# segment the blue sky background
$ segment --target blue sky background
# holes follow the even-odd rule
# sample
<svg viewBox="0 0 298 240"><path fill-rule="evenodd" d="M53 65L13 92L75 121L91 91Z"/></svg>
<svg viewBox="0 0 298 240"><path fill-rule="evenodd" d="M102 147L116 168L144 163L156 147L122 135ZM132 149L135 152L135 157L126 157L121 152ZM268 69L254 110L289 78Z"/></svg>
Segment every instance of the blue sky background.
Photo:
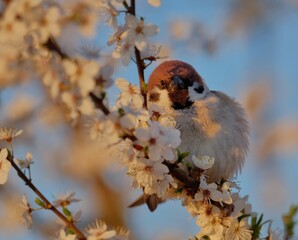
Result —
<svg viewBox="0 0 298 240"><path fill-rule="evenodd" d="M210 89L222 91L243 103L244 92L252 86L267 78L272 89L270 104L263 113L265 123L261 127L255 123L251 123L251 150L247 159L247 163L238 179L242 188L241 192L243 196L248 194L254 211L265 214L265 219L274 219L274 228L282 228L281 215L288 210L290 204L294 203L298 204L298 193L297 189L298 175L298 145L297 141L293 151L282 152L278 151L262 162L257 157L255 151L262 135L257 129L276 124L287 119L298 124L298 67L297 63L298 49L297 45L298 39L297 27L298 23L298 3L294 4L287 0L280 4L275 1L267 1L266 14L262 20L258 21L252 17L250 22L255 22L249 27L240 27L243 31L238 35L227 34L224 30L224 23L231 14L231 5L237 1L187 0L182 1L162 0L161 8L154 8L147 4L145 0L137 0L137 12L139 16L145 17L145 21L159 25L160 33L152 40L161 44L170 44L171 48L170 58L186 61L194 66L205 80ZM148 240L155 239L163 233L170 233L178 239L185 239L199 231L194 221L178 201L171 201L161 205L156 212L151 213L144 207L126 210L128 224L132 232L141 240ZM218 36L218 50L211 55L202 50L189 50L185 44L172 41L169 29L170 22L178 19L198 21L205 27L207 33ZM36 167L34 180L41 189L47 189L46 195L50 197L52 193L60 192L69 189L75 190L82 199L89 194L88 190L83 190L84 186L76 186L76 183L61 178L48 172L46 164L37 163L33 166ZM24 229L19 231L0 232L0 239L44 239L37 233ZM114 77L123 77L132 82L138 83L136 67L132 62L129 67L120 66L115 72ZM37 156L47 149L42 143L43 134L35 134L36 142L34 153ZM62 139L56 139L61 128L52 131L50 141L53 148L61 143ZM20 187L22 193L30 196L31 192L16 180L15 174L11 173L12 184ZM99 27L98 43L103 47L106 40L106 28ZM50 214L40 213L42 223L53 220ZM80 202L77 207L90 214L90 206ZM118 90L114 87L110 90L112 102L117 96ZM146 79L157 64L153 63L145 72ZM138 195L136 191L130 190L128 203ZM38 88L31 86L22 90L39 92ZM9 97L12 92L8 91L3 93L3 98ZM18 148L19 154L29 150ZM116 173L109 173L107 179L111 178ZM129 179L126 180L125 186L129 186Z"/></svg>

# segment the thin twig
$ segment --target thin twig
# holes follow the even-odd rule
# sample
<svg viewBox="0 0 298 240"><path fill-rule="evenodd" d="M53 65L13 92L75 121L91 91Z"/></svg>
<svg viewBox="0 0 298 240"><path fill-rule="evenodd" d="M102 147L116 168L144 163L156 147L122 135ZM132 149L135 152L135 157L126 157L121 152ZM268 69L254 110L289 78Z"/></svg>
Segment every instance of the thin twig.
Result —
<svg viewBox="0 0 298 240"><path fill-rule="evenodd" d="M58 53L58 54L62 59L69 58L69 56L62 51L60 47L55 40L56 39L50 38L49 38L47 42L44 45L45 47L51 51ZM94 93L89 93L89 95L97 108L101 109L105 115L107 115L109 114L109 110L108 109L103 103L103 98L101 98L97 97Z"/></svg>
<svg viewBox="0 0 298 240"><path fill-rule="evenodd" d="M147 64L146 64L144 68L145 68L145 69L153 63L153 61L151 61Z"/></svg>
<svg viewBox="0 0 298 240"><path fill-rule="evenodd" d="M54 38L50 37L44 45L48 50L58 53L59 56L63 59L69 58L69 56L61 50L60 46L59 46Z"/></svg>
<svg viewBox="0 0 298 240"><path fill-rule="evenodd" d="M146 93L144 89L145 80L144 75L144 70L145 68L144 61L141 59L140 52L135 46L135 51L137 66L139 77L139 82L141 90L141 95L143 96L144 100L144 107L147 107L147 97Z"/></svg>
<svg viewBox="0 0 298 240"><path fill-rule="evenodd" d="M126 1L127 0L123 0L122 3L126 10L129 10L130 8Z"/></svg>
<svg viewBox="0 0 298 240"><path fill-rule="evenodd" d="M79 240L85 240L87 239L81 231L75 226L73 222L69 221L56 207L52 205L50 201L42 194L32 182L31 180L27 178L27 177L21 170L14 161L13 158L14 157L11 157L8 159L13 167L16 171L18 175L25 183L45 204L45 209L51 210L54 214L55 214L70 228L74 231L77 236Z"/></svg>
<svg viewBox="0 0 298 240"><path fill-rule="evenodd" d="M90 92L89 95L92 100L94 103L96 107L97 108L101 110L102 110L102 112L106 115L108 115L110 112L108 108L103 104L103 98L101 98L97 97L94 93Z"/></svg>
<svg viewBox="0 0 298 240"><path fill-rule="evenodd" d="M135 0L131 0L130 2L131 2L129 10L129 13L135 16L136 14L135 8L136 4L135 6Z"/></svg>
<svg viewBox="0 0 298 240"><path fill-rule="evenodd" d="M135 47L135 54L138 73L139 79L139 83L141 91L141 95L143 96L144 100L144 107L147 108L147 98L146 93L144 89L145 80L144 73L145 66L144 61L141 57L140 51ZM128 10L129 14L136 16L135 5L135 0L131 0L131 4Z"/></svg>
<svg viewBox="0 0 298 240"><path fill-rule="evenodd" d="M29 176L29 181L31 182L32 181L31 174L31 169L29 164L28 168Z"/></svg>
<svg viewBox="0 0 298 240"><path fill-rule="evenodd" d="M181 169L175 164L168 162L170 161L165 160L163 163L168 167L171 174L174 177L180 181L184 184L185 184L185 186L193 189L196 190L198 189L200 182L190 177Z"/></svg>

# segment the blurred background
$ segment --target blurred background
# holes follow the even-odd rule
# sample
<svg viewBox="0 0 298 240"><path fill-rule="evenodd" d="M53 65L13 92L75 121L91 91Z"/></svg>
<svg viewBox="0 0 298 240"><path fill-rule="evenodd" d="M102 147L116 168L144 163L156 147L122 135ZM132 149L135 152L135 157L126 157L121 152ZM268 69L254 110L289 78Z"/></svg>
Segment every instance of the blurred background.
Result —
<svg viewBox="0 0 298 240"><path fill-rule="evenodd" d="M298 58L298 0L274 0L252 1L238 0L217 1L203 0L199 1L189 0L180 1L162 0L159 8L152 7L144 0L137 0L137 15L144 17L146 22L157 24L161 31L152 41L161 48L160 56L166 57L147 68L145 74L147 79L155 66L163 60L177 59L191 63L205 80L210 89L222 91L236 99L245 107L251 128L250 141L250 149L244 169L237 179L241 188L241 196L248 195L254 211L264 214L264 218L274 220L273 229L283 229L281 217L288 210L291 204L298 204ZM159 206L153 214L144 206L132 209L126 208L141 192L130 188L130 181L123 168L114 161L114 157L107 154L99 143L89 140L86 124L71 127L64 117L63 108L51 101L48 92L39 81L25 81L23 84L0 90L0 127L17 127L25 131L14 143L15 157L24 157L27 151L32 152L34 163L31 170L34 183L41 189L50 200L54 200L54 196L73 190L82 201L69 207L74 212L82 209L82 217L78 226L83 228L97 219L101 219L113 226L122 226L131 230L133 239L148 240L176 240L186 239L199 231L194 221L178 201L171 201ZM24 193L34 207L35 196L11 170L7 185L0 186L0 239L50 239L59 228L52 213L41 211L33 213L33 228L29 230L17 221L16 207ZM137 68L133 62L127 68L113 61L109 57L113 48L106 45L107 39L112 33L105 24L99 23L97 32L92 39L84 39L78 35L74 37L75 29L65 29L59 42L64 50L75 55L83 49L92 48L114 64L113 78L124 77L129 81L138 84ZM112 106L119 92L113 85L109 90L109 101Z"/></svg>

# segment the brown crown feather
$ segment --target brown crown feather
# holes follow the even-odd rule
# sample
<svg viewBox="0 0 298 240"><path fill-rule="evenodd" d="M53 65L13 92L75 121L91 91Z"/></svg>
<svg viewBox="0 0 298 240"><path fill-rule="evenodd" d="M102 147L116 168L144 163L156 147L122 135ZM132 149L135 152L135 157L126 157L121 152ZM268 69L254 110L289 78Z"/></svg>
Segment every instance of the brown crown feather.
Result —
<svg viewBox="0 0 298 240"><path fill-rule="evenodd" d="M163 80L166 82L168 82L172 81L173 77L176 76L180 77L182 79L188 79L194 82L198 82L200 85L204 83L201 77L191 65L187 63L181 61L175 60L169 60L171 61L166 61L162 63L157 67L156 67L152 73L149 78L148 84L148 88L149 92L156 86L160 86L160 81Z"/></svg>

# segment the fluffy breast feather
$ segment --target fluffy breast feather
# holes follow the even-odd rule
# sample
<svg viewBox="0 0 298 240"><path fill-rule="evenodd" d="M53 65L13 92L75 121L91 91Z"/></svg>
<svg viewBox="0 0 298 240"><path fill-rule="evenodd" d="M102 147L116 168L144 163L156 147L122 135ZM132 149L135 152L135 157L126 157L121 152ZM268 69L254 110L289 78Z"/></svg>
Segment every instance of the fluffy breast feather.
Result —
<svg viewBox="0 0 298 240"><path fill-rule="evenodd" d="M177 128L180 129L182 142L179 148L182 151L186 151L190 152L189 162L192 154L198 157L206 155L215 158L215 163L210 172L209 179L210 182L219 181L222 179L228 179L240 171L244 163L246 153L248 149L248 127L243 108L234 100L223 93L215 91L212 91L203 99L196 101L190 109L177 110L175 114L175 119L177 123Z"/></svg>

